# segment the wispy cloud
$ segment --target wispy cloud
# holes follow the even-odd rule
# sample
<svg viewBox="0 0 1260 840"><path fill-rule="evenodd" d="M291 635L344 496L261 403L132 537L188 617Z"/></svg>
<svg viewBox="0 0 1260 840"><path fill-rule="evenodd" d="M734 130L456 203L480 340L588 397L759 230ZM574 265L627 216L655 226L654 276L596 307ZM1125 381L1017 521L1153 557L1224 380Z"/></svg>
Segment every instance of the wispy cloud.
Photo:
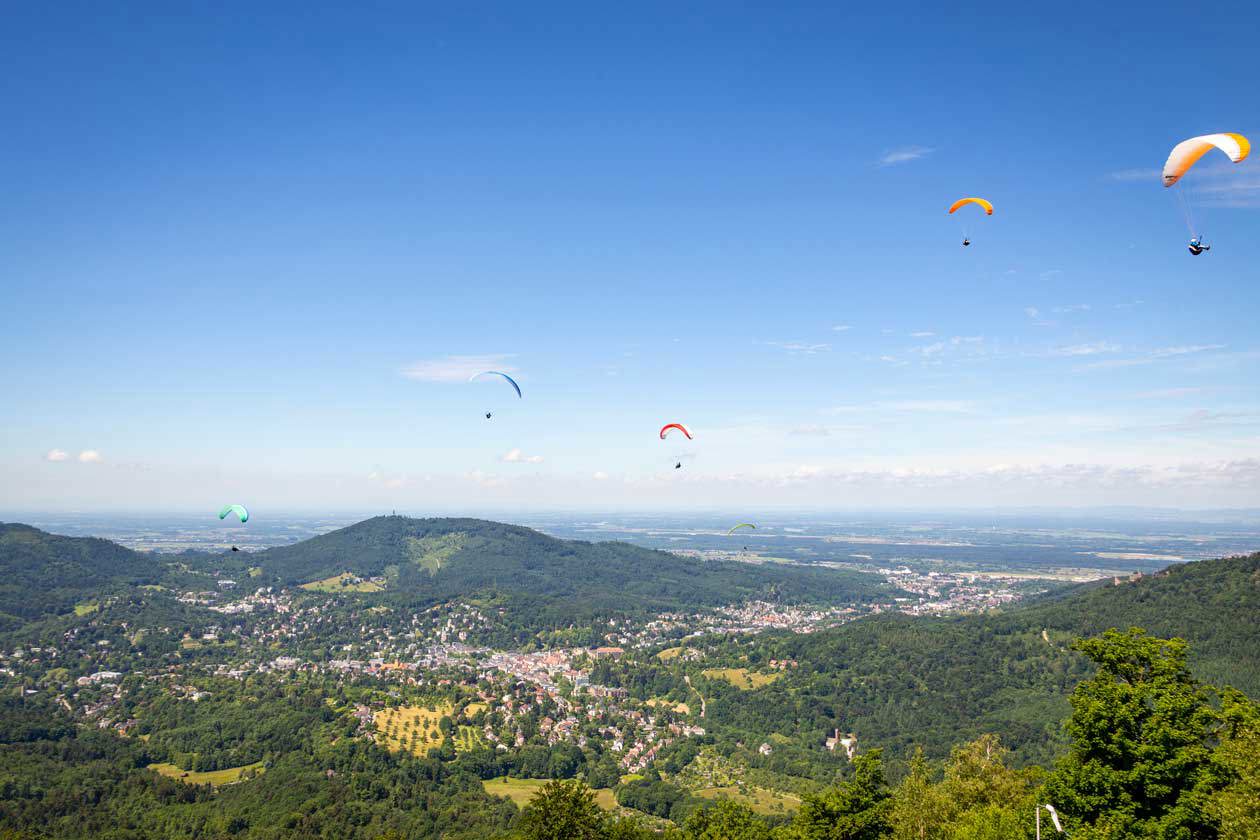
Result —
<svg viewBox="0 0 1260 840"><path fill-rule="evenodd" d="M1153 168L1134 168L1110 172L1107 176L1111 181L1130 182L1149 181L1155 183L1162 184L1162 170Z"/></svg>
<svg viewBox="0 0 1260 840"><path fill-rule="evenodd" d="M1177 358L1225 349L1226 345L1220 344L1205 344L1201 345L1181 345L1155 349L1139 355L1124 358L1099 361L1084 365L1081 369L1105 369L1129 367L1149 364L1163 360Z"/></svg>
<svg viewBox="0 0 1260 840"><path fill-rule="evenodd" d="M934 342L909 348L908 353L928 359L949 353L954 354L982 354L986 352L984 336L953 336L948 339L944 339Z"/></svg>
<svg viewBox="0 0 1260 840"><path fill-rule="evenodd" d="M1085 343L1065 346L1052 349L1048 355L1052 356L1069 357L1089 356L1119 352L1123 348L1119 345L1100 341L1101 342Z"/></svg>
<svg viewBox="0 0 1260 840"><path fill-rule="evenodd" d="M520 463L537 464L545 462L543 456L535 455L525 455L520 448L513 448L499 458L501 462L508 463Z"/></svg>
<svg viewBox="0 0 1260 840"><path fill-rule="evenodd" d="M1138 464L1126 466L1090 463L1030 464L997 464L969 469L901 469L861 471L832 469L815 465L802 465L788 471L777 480L781 486L805 482L838 486L862 487L867 491L877 491L880 487L910 489L941 488L959 492L969 486L982 488L984 494L1051 487L1061 491L1080 489L1105 493L1105 498L1114 499L1118 490L1153 489L1173 490L1184 493L1187 488L1260 488L1260 458L1224 461L1190 462L1166 466Z"/></svg>
<svg viewBox="0 0 1260 840"><path fill-rule="evenodd" d="M1193 193L1198 203L1208 206L1239 208L1253 208L1260 207L1260 173L1253 169L1239 169L1234 164L1225 163L1199 167L1187 177L1198 177L1193 186Z"/></svg>
<svg viewBox="0 0 1260 840"><path fill-rule="evenodd" d="M912 145L889 150L880 157L880 165L887 166L902 164L923 158L934 152L935 148L918 145Z"/></svg>
<svg viewBox="0 0 1260 840"><path fill-rule="evenodd" d="M830 435L830 430L825 426L814 424L803 424L790 428L788 434L795 436L825 437Z"/></svg>
<svg viewBox="0 0 1260 840"><path fill-rule="evenodd" d="M512 358L512 354L485 354L483 355L450 355L437 358L417 361L402 369L401 374L405 377L418 381L447 383L462 382L479 372L489 369L494 369L509 373L515 372L516 368L506 363Z"/></svg>
<svg viewBox="0 0 1260 840"><path fill-rule="evenodd" d="M1149 426L1133 427L1124 431L1157 431L1190 433L1217 429L1222 427L1245 426L1254 426L1260 424L1260 414L1253 412L1225 412L1200 409L1191 412L1176 422Z"/></svg>
<svg viewBox="0 0 1260 840"><path fill-rule="evenodd" d="M1059 314L1064 314L1091 311L1091 304L1080 303L1082 304L1059 305L1052 308L1052 312Z"/></svg>
<svg viewBox="0 0 1260 840"><path fill-rule="evenodd" d="M778 348L794 354L812 355L832 350L831 345L827 343L810 343L795 341L784 342L780 341L763 341L759 344Z"/></svg>
<svg viewBox="0 0 1260 840"><path fill-rule="evenodd" d="M1047 327L1056 326L1055 322L1043 318L1040 310L1036 307L1029 306L1024 308L1024 314L1033 322L1035 326Z"/></svg>
<svg viewBox="0 0 1260 840"><path fill-rule="evenodd" d="M368 480L379 484L387 489L400 489L409 486L414 482L405 475L389 475L382 468L378 467L368 474Z"/></svg>
<svg viewBox="0 0 1260 840"><path fill-rule="evenodd" d="M487 489L492 489L505 487L507 483L504 479L494 474L486 473L480 470L472 470L465 474L465 478L482 488Z"/></svg>
<svg viewBox="0 0 1260 840"><path fill-rule="evenodd" d="M911 400L897 400L879 401L863 404L855 404L836 406L825 411L829 414L883 413L887 412L941 414L968 414L975 413L977 408L975 403L968 400L946 399L913 399Z"/></svg>
<svg viewBox="0 0 1260 840"><path fill-rule="evenodd" d="M78 456L78 460L82 463L99 463L103 461L103 458L100 452L96 450L82 450Z"/></svg>
<svg viewBox="0 0 1260 840"><path fill-rule="evenodd" d="M848 331L852 328L851 325L845 324L840 325L836 325L832 327L832 330L836 332L843 332Z"/></svg>
<svg viewBox="0 0 1260 840"><path fill-rule="evenodd" d="M1202 393L1203 389L1196 387L1182 387L1178 388L1171 388L1159 389L1135 393L1133 397L1137 399L1176 399L1182 397L1196 395Z"/></svg>
<svg viewBox="0 0 1260 840"><path fill-rule="evenodd" d="M1226 345L1222 344L1204 344L1200 345L1185 345L1175 346L1157 349L1151 352L1151 357L1157 359L1189 355L1205 352L1225 349Z"/></svg>
<svg viewBox="0 0 1260 840"><path fill-rule="evenodd" d="M609 476L608 472L602 471L597 471L592 474L592 478L596 481L604 481L608 480Z"/></svg>
<svg viewBox="0 0 1260 840"><path fill-rule="evenodd" d="M910 336L916 338L923 338L932 337L936 335L936 333L931 331L916 331L911 333L910 332Z"/></svg>
<svg viewBox="0 0 1260 840"><path fill-rule="evenodd" d="M69 458L69 454L66 451L54 448L48 451L45 455L45 460L51 462L61 462L65 461Z"/></svg>

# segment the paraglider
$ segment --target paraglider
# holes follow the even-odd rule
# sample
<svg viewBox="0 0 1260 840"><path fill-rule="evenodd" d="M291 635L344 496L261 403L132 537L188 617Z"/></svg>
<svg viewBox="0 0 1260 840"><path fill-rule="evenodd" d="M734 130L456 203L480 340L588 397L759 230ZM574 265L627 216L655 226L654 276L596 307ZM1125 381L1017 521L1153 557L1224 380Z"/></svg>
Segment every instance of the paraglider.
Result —
<svg viewBox="0 0 1260 840"><path fill-rule="evenodd" d="M238 552L241 550L236 546L232 546L231 549L232 552Z"/></svg>
<svg viewBox="0 0 1260 840"><path fill-rule="evenodd" d="M970 204L975 204L981 207L985 212L986 216L993 216L993 205L985 199L976 197L967 197L958 200L953 203L948 210L948 214L952 215L960 208ZM971 243L964 225L964 233L963 246L967 248Z"/></svg>
<svg viewBox="0 0 1260 840"><path fill-rule="evenodd" d="M249 518L249 514L247 510L243 505L235 504L230 504L223 507L219 513L219 519L223 520L231 513L235 513L241 523L247 522Z"/></svg>
<svg viewBox="0 0 1260 840"><path fill-rule="evenodd" d="M728 536L732 534L736 531L743 528L747 528L751 529L756 530L756 525L749 523L741 523L734 526L728 530L727 534Z"/></svg>
<svg viewBox="0 0 1260 840"><path fill-rule="evenodd" d="M1241 134L1229 133L1222 133L1195 137L1181 142L1173 148L1165 164L1163 171L1164 187L1172 187L1211 149L1218 148L1228 156L1233 163L1238 163L1248 157L1250 150L1250 141Z"/></svg>
<svg viewBox="0 0 1260 840"><path fill-rule="evenodd" d="M675 465L674 469L681 469L682 465L681 461L677 461Z"/></svg>
<svg viewBox="0 0 1260 840"><path fill-rule="evenodd" d="M662 427L660 431L660 439L665 440L670 432L673 430L681 431L684 436L689 440L693 439L693 436L687 427L680 423L669 423Z"/></svg>
<svg viewBox="0 0 1260 840"><path fill-rule="evenodd" d="M1165 188L1176 187L1191 168L1205 155L1213 149L1220 149L1235 165L1248 157L1250 150L1250 142L1244 135L1233 133L1220 133L1194 137L1177 144L1170 153L1163 170L1163 180ZM1204 242L1190 209L1190 204L1179 187L1175 192L1179 199L1188 229L1192 236L1188 249L1191 254L1197 256L1210 249Z"/></svg>
<svg viewBox="0 0 1260 840"><path fill-rule="evenodd" d="M506 382L510 384L517 394L518 398L523 398L522 392L518 384L512 377L505 373L497 371L485 371L471 375L468 381L472 382L483 376L498 376L503 378Z"/></svg>
<svg viewBox="0 0 1260 840"><path fill-rule="evenodd" d="M523 398L521 390L518 384L512 377L505 373L497 371L484 371L472 375L467 381L471 383L484 376L496 376L500 377L510 384L517 394L518 398ZM491 420L493 415L491 411L487 411L484 416L486 420Z"/></svg>

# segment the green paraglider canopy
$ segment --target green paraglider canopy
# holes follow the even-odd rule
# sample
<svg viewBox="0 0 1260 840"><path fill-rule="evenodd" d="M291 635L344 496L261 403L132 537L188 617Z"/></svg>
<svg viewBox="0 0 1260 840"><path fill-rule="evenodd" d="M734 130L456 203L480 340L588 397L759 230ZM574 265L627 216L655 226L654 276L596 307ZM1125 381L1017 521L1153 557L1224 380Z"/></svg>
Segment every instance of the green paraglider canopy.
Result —
<svg viewBox="0 0 1260 840"><path fill-rule="evenodd" d="M743 528L747 528L751 529L756 530L756 525L749 523L741 523L734 526L728 530L727 535L733 534L737 530Z"/></svg>
<svg viewBox="0 0 1260 840"><path fill-rule="evenodd" d="M249 517L249 513L243 505L235 504L230 504L223 507L219 513L219 519L225 519L231 513L235 513L238 517L241 523L247 522Z"/></svg>

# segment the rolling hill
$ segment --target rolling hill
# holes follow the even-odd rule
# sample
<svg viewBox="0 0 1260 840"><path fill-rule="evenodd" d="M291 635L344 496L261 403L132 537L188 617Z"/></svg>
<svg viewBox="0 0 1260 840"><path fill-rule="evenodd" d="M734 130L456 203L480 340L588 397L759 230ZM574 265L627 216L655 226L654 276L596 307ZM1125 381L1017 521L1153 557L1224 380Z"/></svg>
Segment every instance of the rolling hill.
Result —
<svg viewBox="0 0 1260 840"><path fill-rule="evenodd" d="M1075 638L1095 635L1111 627L1140 627L1157 636L1185 638L1190 644L1190 664L1198 677L1218 685L1231 685L1255 697L1260 689L1260 554L1245 557L1188 563L1131 582L1083 585L1001 613L945 618L919 618L885 614L807 636L787 635L767 639L754 653L751 666L773 658L798 660L800 667L765 687L743 692L712 681L708 686L710 716L738 730L764 733L791 720L795 731L813 731L819 740L834 727L858 732L865 742L903 753L917 743L939 758L954 744L990 731L1000 734L1021 761L1048 761L1063 739L1059 724L1068 712L1066 698L1075 684L1092 672L1087 661L1069 648Z"/></svg>
<svg viewBox="0 0 1260 840"><path fill-rule="evenodd" d="M99 598L103 595L158 581L166 570L155 556L134 551L104 539L57 536L22 524L0 524L0 631L11 629L27 621L70 612L79 604Z"/></svg>
<svg viewBox="0 0 1260 840"><path fill-rule="evenodd" d="M757 565L734 562L707 562L618 542L589 542L556 539L523 527L472 519L416 519L384 515L289 546L275 548L253 555L248 561L261 569L262 577L290 587L349 572L364 577L384 576L388 589L378 597L388 600L433 601L497 594L554 614L552 618L578 620L595 615L711 607L754 598L775 598L787 602L861 602L894 593L876 575L777 565Z"/></svg>

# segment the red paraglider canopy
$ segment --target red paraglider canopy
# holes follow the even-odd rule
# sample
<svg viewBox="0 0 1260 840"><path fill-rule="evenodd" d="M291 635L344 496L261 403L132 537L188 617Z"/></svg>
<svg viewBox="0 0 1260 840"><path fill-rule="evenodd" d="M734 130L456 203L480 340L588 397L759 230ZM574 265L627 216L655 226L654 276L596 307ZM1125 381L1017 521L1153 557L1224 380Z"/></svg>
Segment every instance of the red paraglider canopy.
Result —
<svg viewBox="0 0 1260 840"><path fill-rule="evenodd" d="M660 439L665 440L670 429L676 429L682 432L689 440L694 438L686 426L680 423L671 423L662 427L660 431Z"/></svg>

